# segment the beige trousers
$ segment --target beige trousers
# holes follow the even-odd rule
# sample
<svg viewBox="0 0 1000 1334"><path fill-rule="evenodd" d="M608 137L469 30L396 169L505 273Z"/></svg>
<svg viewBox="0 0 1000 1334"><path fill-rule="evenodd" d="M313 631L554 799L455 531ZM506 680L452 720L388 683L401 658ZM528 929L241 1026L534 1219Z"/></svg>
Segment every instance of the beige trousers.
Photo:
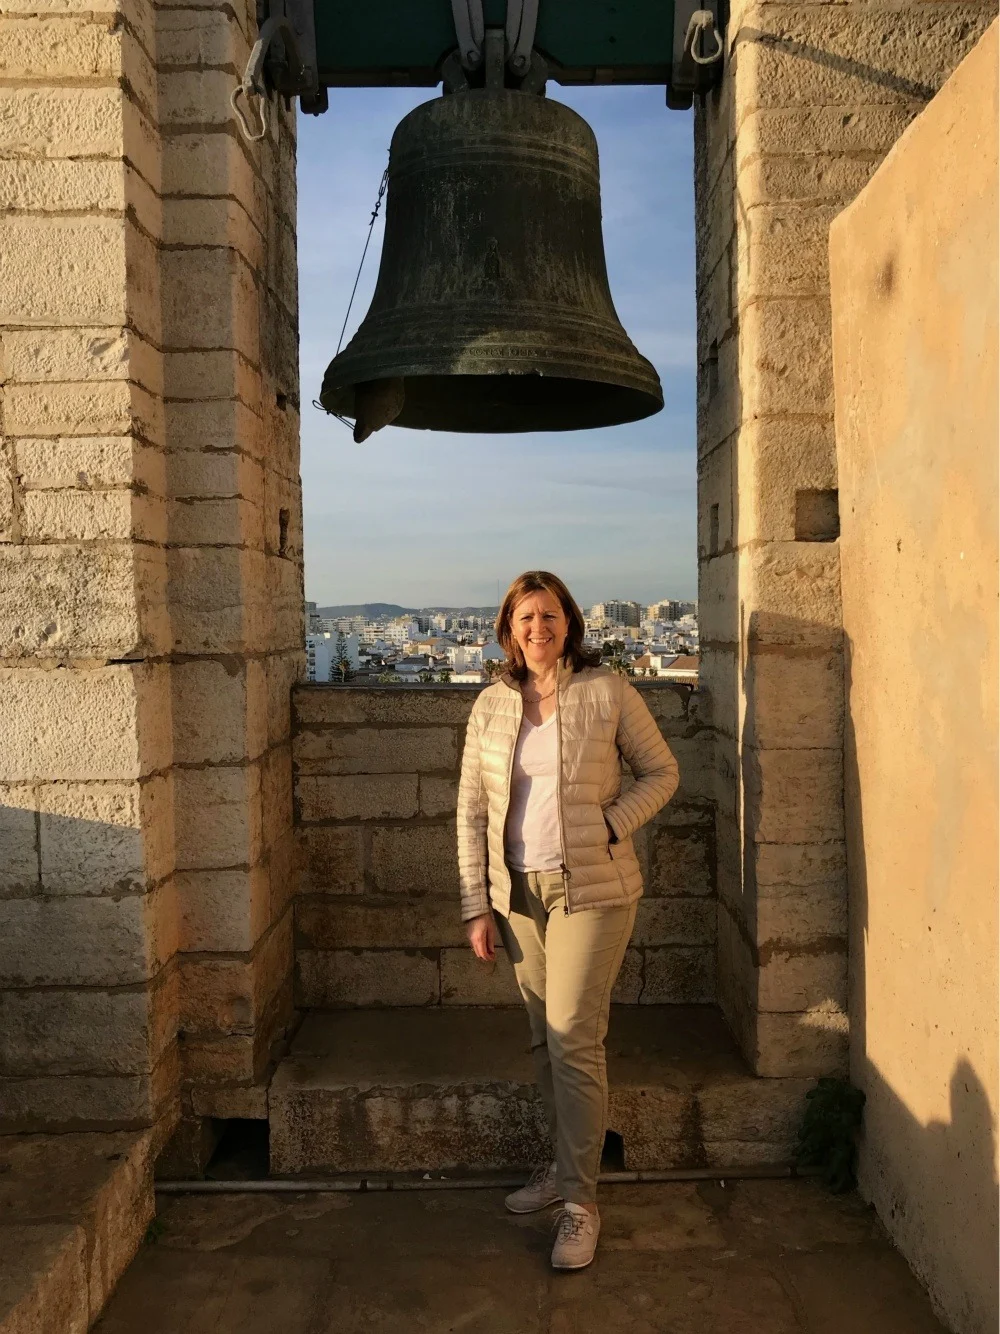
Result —
<svg viewBox="0 0 1000 1334"><path fill-rule="evenodd" d="M510 917L495 914L502 941L513 963L518 984L528 1012L537 1082L545 1107L557 1165L557 1183L564 1199L581 1205L594 1202L607 1117L608 1096L605 1051L611 993L634 925L636 904L564 912L564 888L560 872L513 872Z"/></svg>

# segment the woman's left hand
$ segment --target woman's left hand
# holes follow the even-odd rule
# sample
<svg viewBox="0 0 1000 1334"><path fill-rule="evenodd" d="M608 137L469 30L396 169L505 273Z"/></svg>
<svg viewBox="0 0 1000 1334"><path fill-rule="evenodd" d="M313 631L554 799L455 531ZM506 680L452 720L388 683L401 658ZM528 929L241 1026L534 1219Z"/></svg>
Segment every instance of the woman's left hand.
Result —
<svg viewBox="0 0 1000 1334"><path fill-rule="evenodd" d="M492 913L488 913L475 917L465 923L467 937L472 948L477 957L486 961L493 961L495 957L495 951L497 936L497 929Z"/></svg>

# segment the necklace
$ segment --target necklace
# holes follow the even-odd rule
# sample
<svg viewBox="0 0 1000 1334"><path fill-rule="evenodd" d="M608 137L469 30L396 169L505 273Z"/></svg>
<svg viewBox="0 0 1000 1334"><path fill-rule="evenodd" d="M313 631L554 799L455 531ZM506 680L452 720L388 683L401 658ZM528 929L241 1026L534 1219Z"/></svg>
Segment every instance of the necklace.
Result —
<svg viewBox="0 0 1000 1334"><path fill-rule="evenodd" d="M522 690L522 697L525 703L538 703L552 696L555 692L555 687L546 694L537 696L534 698L530 698L524 695Z"/></svg>

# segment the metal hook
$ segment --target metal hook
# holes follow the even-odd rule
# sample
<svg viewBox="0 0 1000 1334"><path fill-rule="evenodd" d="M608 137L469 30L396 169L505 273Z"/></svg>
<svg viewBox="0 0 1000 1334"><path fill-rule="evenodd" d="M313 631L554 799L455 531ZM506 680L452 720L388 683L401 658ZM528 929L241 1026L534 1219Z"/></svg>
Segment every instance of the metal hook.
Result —
<svg viewBox="0 0 1000 1334"><path fill-rule="evenodd" d="M295 77L301 79L304 73L304 68L296 43L295 31L286 15L273 15L263 24L251 52L241 83L231 94L230 101L241 132L250 141L258 141L264 138L268 128L265 110L268 91L264 75L264 62L272 42L279 37L284 47L289 66L293 69ZM259 132L253 130L239 102L241 95L250 107L252 95L260 98L259 118L261 127Z"/></svg>
<svg viewBox="0 0 1000 1334"><path fill-rule="evenodd" d="M724 48L721 36L715 26L715 17L711 10L703 9L694 12L691 17L685 38L684 51L696 64L704 66L713 64L722 57ZM715 38L716 50L708 56L698 54L698 43L702 34L709 34Z"/></svg>

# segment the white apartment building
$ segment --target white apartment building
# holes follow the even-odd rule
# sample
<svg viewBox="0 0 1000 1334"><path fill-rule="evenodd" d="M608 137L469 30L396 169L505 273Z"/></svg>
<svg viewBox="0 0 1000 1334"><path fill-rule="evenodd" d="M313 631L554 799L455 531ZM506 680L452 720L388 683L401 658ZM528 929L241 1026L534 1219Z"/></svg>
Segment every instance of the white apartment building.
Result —
<svg viewBox="0 0 1000 1334"><path fill-rule="evenodd" d="M590 619L595 622L626 626L638 627L641 617L641 608L639 603L629 600L611 599L594 605L590 611Z"/></svg>
<svg viewBox="0 0 1000 1334"><path fill-rule="evenodd" d="M475 672L478 677L483 662L482 646L477 644L455 644L447 646L445 653L454 671L458 673Z"/></svg>

